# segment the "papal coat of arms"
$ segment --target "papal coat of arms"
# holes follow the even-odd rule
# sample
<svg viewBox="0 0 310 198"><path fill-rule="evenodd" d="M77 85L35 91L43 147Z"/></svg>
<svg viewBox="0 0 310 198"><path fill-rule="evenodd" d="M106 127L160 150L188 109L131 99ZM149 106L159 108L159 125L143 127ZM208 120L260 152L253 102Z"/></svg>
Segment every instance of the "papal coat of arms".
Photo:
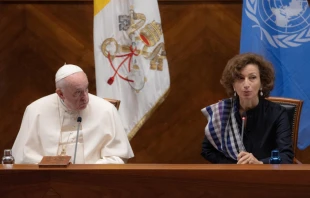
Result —
<svg viewBox="0 0 310 198"><path fill-rule="evenodd" d="M108 60L114 71L114 75L110 77L107 81L108 84L112 85L114 81L114 78L118 77L125 81L127 81L134 90L138 91L142 89L147 80L144 74L136 60L136 57L140 56L149 61L149 66L151 70L159 72L163 70L163 60L166 59L166 54L163 42L159 42L163 34L162 31L161 24L155 21L146 24L146 16L142 13L136 13L131 5L130 15L118 15L119 31L125 31L131 40L131 45L120 45L115 38L111 37L104 40L101 46L101 50L103 54ZM119 69L122 67L127 67L127 73L120 73ZM115 65L114 60L117 59L121 59L119 64ZM143 46L139 48L138 46Z"/></svg>

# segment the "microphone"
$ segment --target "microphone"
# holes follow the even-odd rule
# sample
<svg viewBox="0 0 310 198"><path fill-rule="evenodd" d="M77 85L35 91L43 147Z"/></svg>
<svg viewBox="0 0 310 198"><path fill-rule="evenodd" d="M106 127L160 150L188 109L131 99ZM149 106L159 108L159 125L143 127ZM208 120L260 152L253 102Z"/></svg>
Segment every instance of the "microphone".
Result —
<svg viewBox="0 0 310 198"><path fill-rule="evenodd" d="M243 145L244 128L245 128L246 115L246 112L243 112L242 115L242 126L241 137L241 141Z"/></svg>
<svg viewBox="0 0 310 198"><path fill-rule="evenodd" d="M78 124L77 131L76 141L75 146L74 157L73 164L75 164L77 150L77 146L79 135L79 131L80 125L82 121L82 118L79 116L77 119Z"/></svg>

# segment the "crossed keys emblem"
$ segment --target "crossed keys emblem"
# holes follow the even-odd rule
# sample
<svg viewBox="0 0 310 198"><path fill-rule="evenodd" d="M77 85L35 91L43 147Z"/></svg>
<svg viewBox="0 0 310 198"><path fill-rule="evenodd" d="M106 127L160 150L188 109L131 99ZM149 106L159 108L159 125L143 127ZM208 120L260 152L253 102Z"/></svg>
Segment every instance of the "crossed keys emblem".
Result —
<svg viewBox="0 0 310 198"><path fill-rule="evenodd" d="M115 73L107 80L108 85L112 85L116 77L118 77L128 82L132 88L138 92L143 89L144 85L147 80L143 72L143 69L140 69L139 65L136 58L139 56L141 56L149 62L149 69L159 71L163 71L163 62L166 58L166 54L163 42L159 42L162 36L162 31L161 24L154 21L144 26L146 19L145 15L141 13L135 13L131 5L130 15L119 15L119 31L125 31L128 35L131 40L131 45L121 45L113 38L108 38L104 40L101 46L101 50L103 54L108 60L110 65ZM122 67L126 67L127 74L122 74L118 71ZM115 66L116 59L120 59L119 64ZM137 45L142 43L142 47L138 50Z"/></svg>

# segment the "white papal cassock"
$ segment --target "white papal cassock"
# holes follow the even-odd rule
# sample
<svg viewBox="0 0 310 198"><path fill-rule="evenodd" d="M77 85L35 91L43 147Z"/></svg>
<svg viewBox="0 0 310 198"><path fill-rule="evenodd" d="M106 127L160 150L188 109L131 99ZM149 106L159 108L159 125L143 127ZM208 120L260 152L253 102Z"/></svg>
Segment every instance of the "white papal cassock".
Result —
<svg viewBox="0 0 310 198"><path fill-rule="evenodd" d="M59 155L61 151L65 151L67 155L72 156L71 161L74 155L74 151L77 125L76 119L79 115L82 119L78 142L76 163L97 164L120 164L134 156L126 134L116 109L112 104L105 100L89 93L89 103L85 109L79 112L72 112L68 111L57 94L51 94L34 102L27 107L23 118L20 130L13 146L12 152L15 159L15 163L39 163L43 156L54 156Z"/></svg>

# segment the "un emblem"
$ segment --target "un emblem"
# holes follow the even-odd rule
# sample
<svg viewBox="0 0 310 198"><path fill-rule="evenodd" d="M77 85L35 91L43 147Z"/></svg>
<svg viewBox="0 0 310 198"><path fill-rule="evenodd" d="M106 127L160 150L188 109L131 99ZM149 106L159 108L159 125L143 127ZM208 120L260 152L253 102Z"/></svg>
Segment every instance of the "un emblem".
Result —
<svg viewBox="0 0 310 198"><path fill-rule="evenodd" d="M308 7L308 2L304 0L246 0L245 12L248 18L254 22L253 28L260 28L261 40L265 37L269 44L276 48L281 47L281 48L296 47L300 46L303 43L310 41L310 11Z"/></svg>

